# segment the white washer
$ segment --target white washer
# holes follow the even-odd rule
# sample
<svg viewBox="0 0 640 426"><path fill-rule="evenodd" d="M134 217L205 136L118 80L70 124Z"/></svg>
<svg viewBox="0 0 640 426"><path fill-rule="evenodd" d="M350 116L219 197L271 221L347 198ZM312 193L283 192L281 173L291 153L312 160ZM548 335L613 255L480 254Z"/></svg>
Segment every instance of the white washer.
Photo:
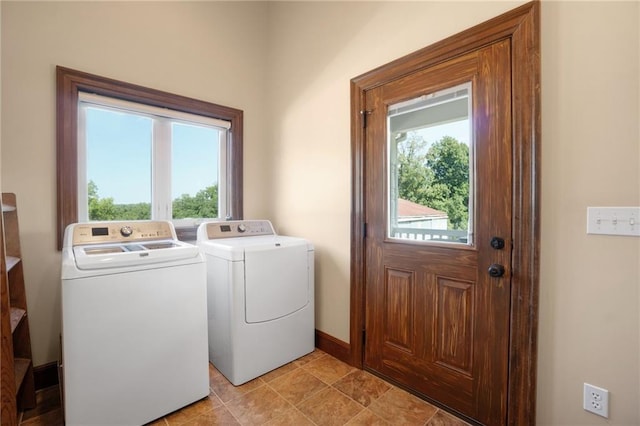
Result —
<svg viewBox="0 0 640 426"><path fill-rule="evenodd" d="M162 221L131 221L127 222L98 222L69 225L65 232L62 260L62 369L64 395L64 414L67 425L141 425L209 395L209 383L207 348L206 269L204 258L197 247L177 240L172 223Z"/></svg>
<svg viewBox="0 0 640 426"><path fill-rule="evenodd" d="M304 239L277 235L268 220L248 221L209 222L200 225L197 234L198 244L207 259L209 342L209 358L213 365L235 385L244 383L313 351L315 346L314 315L314 249L312 244Z"/></svg>

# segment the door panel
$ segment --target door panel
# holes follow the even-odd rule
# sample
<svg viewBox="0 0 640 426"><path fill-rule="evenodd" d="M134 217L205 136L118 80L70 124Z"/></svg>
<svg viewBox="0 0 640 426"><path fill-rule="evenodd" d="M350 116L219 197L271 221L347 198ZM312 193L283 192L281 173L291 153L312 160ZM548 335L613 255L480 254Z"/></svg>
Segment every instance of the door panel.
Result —
<svg viewBox="0 0 640 426"><path fill-rule="evenodd" d="M365 246L366 339L363 365L484 424L502 424L506 418L511 249L512 195L511 92L510 46L508 41L502 41L368 90L365 95L366 108L370 113L365 133L365 212L367 231ZM465 84L470 88L472 137L469 143L469 223L468 237L443 242L436 239L397 238L390 225L396 223L398 196L391 177L396 170L388 170L395 140L391 140L388 115L389 107L405 101L429 96ZM506 272L500 277L489 276L488 269L494 264L503 266ZM505 239L505 249L494 249L489 242L495 236ZM455 211L447 210L445 219L449 228ZM407 129L419 128L420 124L405 124ZM429 222L426 212L422 222Z"/></svg>
<svg viewBox="0 0 640 426"><path fill-rule="evenodd" d="M473 354L471 350L473 341L472 319L474 314L474 286L472 282L443 278L439 278L437 284L438 296L436 336L440 339L437 345L436 363L470 376L472 375L471 367Z"/></svg>

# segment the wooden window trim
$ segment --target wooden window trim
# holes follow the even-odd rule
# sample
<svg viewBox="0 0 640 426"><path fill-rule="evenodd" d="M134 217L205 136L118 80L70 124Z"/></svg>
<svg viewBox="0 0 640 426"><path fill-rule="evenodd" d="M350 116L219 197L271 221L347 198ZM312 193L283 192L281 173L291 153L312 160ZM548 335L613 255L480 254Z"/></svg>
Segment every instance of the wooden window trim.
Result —
<svg viewBox="0 0 640 426"><path fill-rule="evenodd" d="M231 125L230 133L232 139L228 166L230 185L233 196L230 208L234 219L242 219L243 215L243 160L243 110L219 105L87 73L63 67L56 66L57 124L57 245L58 251L62 248L65 226L77 222L77 202L78 198L77 187L77 133L78 111L78 93L83 91L134 102L230 121Z"/></svg>
<svg viewBox="0 0 640 426"><path fill-rule="evenodd" d="M540 223L540 142L541 138L540 87L540 1L535 0L488 21L352 79L351 90L352 211L351 226L351 300L349 360L352 365L362 368L364 351L363 334L365 319L365 254L364 179L365 143L361 112L364 108L366 91L399 78L499 40L509 39L512 47L513 90L512 95L512 128L514 144L514 170L513 227L514 239L523 242L513 247L513 274L511 300L511 325L509 351L507 425L535 425L536 401L537 332L538 324Z"/></svg>

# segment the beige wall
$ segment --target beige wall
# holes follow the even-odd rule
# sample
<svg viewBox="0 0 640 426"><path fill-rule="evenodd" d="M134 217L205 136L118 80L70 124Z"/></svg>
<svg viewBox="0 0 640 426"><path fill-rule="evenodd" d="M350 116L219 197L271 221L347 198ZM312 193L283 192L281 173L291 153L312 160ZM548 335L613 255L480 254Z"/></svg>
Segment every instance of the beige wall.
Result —
<svg viewBox="0 0 640 426"><path fill-rule="evenodd" d="M266 58L266 3L240 2L149 3L145 2L8 2L2 1L2 120L2 190L17 193L34 361L38 365L57 359L60 327L60 255L57 251L54 231L56 190L55 137L55 66L59 65L241 109L245 112L245 189L250 196L245 197L245 211L252 216L263 216L268 193L262 185L264 134L264 81Z"/></svg>
<svg viewBox="0 0 640 426"><path fill-rule="evenodd" d="M405 2L157 3L2 3L2 190L18 192L36 365L56 359L59 328L59 255L54 249L55 167L54 66L58 64L244 109L246 114L245 195L246 217L271 217L280 233L309 237L316 244L317 328L347 342L349 334L349 248L350 180L349 79L514 7L523 2ZM542 102L543 118L541 274L538 393L538 422L543 425L640 424L640 317L640 239L585 235L587 205L640 205L640 86L640 5L636 2L545 2L542 6ZM611 415L608 421L582 411L581 390L585 381L611 390ZM166 45L173 47L168 58L159 52ZM220 70L218 57L231 66Z"/></svg>
<svg viewBox="0 0 640 426"><path fill-rule="evenodd" d="M586 206L640 205L640 135L638 131L639 107L639 3L561 3L543 4L542 56L543 90L542 223L539 372L539 421L548 424L605 424L604 420L581 411L581 387L585 381L611 390L611 424L639 424L639 330L640 238L586 235Z"/></svg>

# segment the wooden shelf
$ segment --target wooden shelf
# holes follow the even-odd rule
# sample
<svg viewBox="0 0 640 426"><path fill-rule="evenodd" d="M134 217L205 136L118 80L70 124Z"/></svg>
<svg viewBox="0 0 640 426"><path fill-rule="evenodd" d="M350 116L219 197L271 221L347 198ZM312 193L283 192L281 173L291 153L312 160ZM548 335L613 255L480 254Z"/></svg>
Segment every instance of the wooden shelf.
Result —
<svg viewBox="0 0 640 426"><path fill-rule="evenodd" d="M26 317L26 310L18 308L12 307L10 309L11 333L12 331L12 335L16 329L22 320L22 319Z"/></svg>
<svg viewBox="0 0 640 426"><path fill-rule="evenodd" d="M32 356L26 297L18 220L18 214L15 194L9 193L2 193L1 205L3 213L0 217L0 263L2 272L1 277L2 284L0 288L0 313L2 334L1 345L2 358L0 363L2 404L1 408L2 416L2 425L14 425L18 423L21 411L35 407L36 403Z"/></svg>
<svg viewBox="0 0 640 426"><path fill-rule="evenodd" d="M2 211L3 213L7 212L11 212L16 210L16 208L17 207L2 203Z"/></svg>
<svg viewBox="0 0 640 426"><path fill-rule="evenodd" d="M15 358L14 361L15 383L16 387L16 392L18 392L22 384L23 383L31 365L31 360L23 358Z"/></svg>
<svg viewBox="0 0 640 426"><path fill-rule="evenodd" d="M8 272L12 270L21 260L20 258L11 256L6 256L6 267Z"/></svg>

